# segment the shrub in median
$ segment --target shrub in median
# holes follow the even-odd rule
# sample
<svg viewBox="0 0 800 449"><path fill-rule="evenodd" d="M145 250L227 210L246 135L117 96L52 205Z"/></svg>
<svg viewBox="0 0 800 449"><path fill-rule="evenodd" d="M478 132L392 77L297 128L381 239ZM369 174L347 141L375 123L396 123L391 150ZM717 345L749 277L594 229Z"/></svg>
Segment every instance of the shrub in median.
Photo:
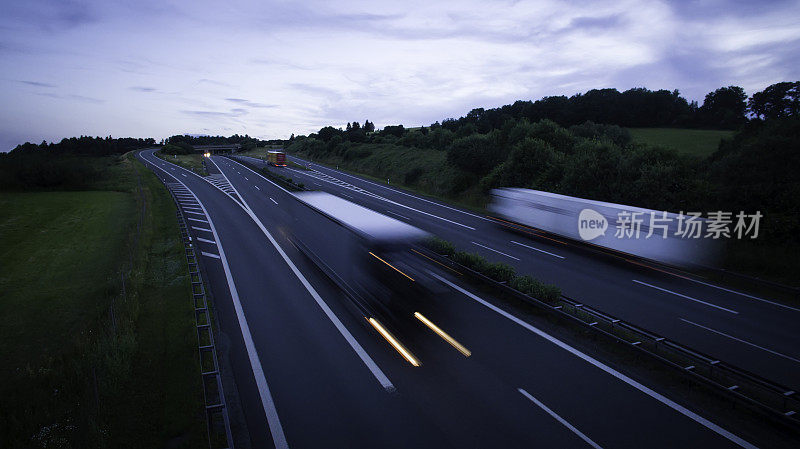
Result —
<svg viewBox="0 0 800 449"><path fill-rule="evenodd" d="M431 237L423 242L424 246L438 253L449 257L457 263L499 282L506 282L508 286L529 296L548 302L554 302L560 298L561 292L557 286L546 284L528 275L517 276L514 267L501 263L490 263L481 254L456 251L453 244L438 237Z"/></svg>
<svg viewBox="0 0 800 449"><path fill-rule="evenodd" d="M557 300L561 295L560 289L554 285L546 284L530 276L526 275L524 276L517 276L509 282L509 286L527 295L544 301L553 302Z"/></svg>
<svg viewBox="0 0 800 449"><path fill-rule="evenodd" d="M435 252L439 254L445 255L449 257L453 256L455 252L455 248L453 244L447 241L437 237L430 237L423 242L423 245Z"/></svg>
<svg viewBox="0 0 800 449"><path fill-rule="evenodd" d="M496 281L501 282L508 282L516 276L515 269L507 264L499 263L493 263L489 262L482 256L476 253L458 252L454 253L453 260Z"/></svg>

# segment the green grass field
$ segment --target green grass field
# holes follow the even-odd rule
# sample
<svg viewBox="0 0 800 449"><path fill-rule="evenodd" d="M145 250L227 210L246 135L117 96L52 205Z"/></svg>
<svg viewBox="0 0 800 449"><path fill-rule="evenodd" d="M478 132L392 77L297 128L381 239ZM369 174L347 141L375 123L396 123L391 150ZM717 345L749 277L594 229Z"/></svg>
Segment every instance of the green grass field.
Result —
<svg viewBox="0 0 800 449"><path fill-rule="evenodd" d="M681 153L705 158L717 150L720 141L725 138L733 137L734 131L716 130L680 129L672 128L628 128L634 142L674 149Z"/></svg>
<svg viewBox="0 0 800 449"><path fill-rule="evenodd" d="M155 152L156 156L175 164L188 169L203 176L207 175L203 162L204 157L202 154L172 155L164 154L159 151Z"/></svg>
<svg viewBox="0 0 800 449"><path fill-rule="evenodd" d="M131 158L120 159L109 171L118 181L101 181L98 186L113 186L116 190L0 193L0 292L0 320L0 352L5 357L0 369L0 439L5 447L202 447L206 437L188 277L172 199L154 175ZM142 230L135 239L138 219ZM126 276L123 294L122 273Z"/></svg>

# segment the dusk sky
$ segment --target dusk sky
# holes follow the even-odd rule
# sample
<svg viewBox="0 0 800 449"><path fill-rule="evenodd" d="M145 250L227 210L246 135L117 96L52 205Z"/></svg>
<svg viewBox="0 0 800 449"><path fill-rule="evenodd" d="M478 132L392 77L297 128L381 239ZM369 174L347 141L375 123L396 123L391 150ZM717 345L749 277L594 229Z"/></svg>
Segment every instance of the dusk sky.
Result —
<svg viewBox="0 0 800 449"><path fill-rule="evenodd" d="M27 140L38 143L79 135L162 138L175 134L247 134L261 138L281 138L315 131L324 125L343 126L348 121L369 119L379 127L389 124L426 125L443 118L461 116L474 107L495 107L521 99L536 99L549 95L571 95L593 88L615 87L620 90L636 87L678 89L690 100L702 101L706 93L720 86L740 85L750 94L778 81L800 80L800 2L722 1L618 1L531 1L497 2L462 0L452 2L320 1L115 1L31 0L16 2L3 0L0 22L0 115L0 150L5 151Z"/></svg>

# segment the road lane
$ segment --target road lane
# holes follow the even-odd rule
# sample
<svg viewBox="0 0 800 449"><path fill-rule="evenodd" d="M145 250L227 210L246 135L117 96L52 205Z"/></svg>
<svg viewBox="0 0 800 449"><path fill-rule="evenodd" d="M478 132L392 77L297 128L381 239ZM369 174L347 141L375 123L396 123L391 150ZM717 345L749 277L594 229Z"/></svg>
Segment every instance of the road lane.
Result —
<svg viewBox="0 0 800 449"><path fill-rule="evenodd" d="M567 296L683 344L796 389L800 387L800 369L786 360L748 347L732 340L710 333L700 336L692 332L686 332L680 317L705 322L725 332L744 332L744 338L794 357L800 357L800 332L795 324L800 312L749 298L734 291L685 279L589 252L580 248L539 239L527 239L520 242L520 236L512 234L477 215L383 185L312 163L311 168L324 173L326 177L313 177L313 172L293 169L291 176L307 184L310 179L321 180L321 189L340 195L351 195L350 199L375 210L388 210L408 216L408 222L453 242L458 248L480 253L489 260L506 263L516 267L518 271L560 286ZM689 305L684 299L655 292L644 292L631 283L634 279L647 284L716 305L721 309L709 311L699 303ZM408 202L408 206L457 221L476 229L472 231L401 208L376 197L385 198L393 202ZM564 259L534 253L518 244L559 255ZM740 311L734 318L725 310ZM264 165L263 161L247 158L251 162ZM285 169L269 168L277 173ZM347 181L340 184L335 178ZM290 158L302 163L306 161ZM476 247L476 242L484 247Z"/></svg>
<svg viewBox="0 0 800 449"><path fill-rule="evenodd" d="M487 441L495 447L520 447L548 441L557 446L585 447L585 443L549 416L531 409L529 401L520 398L517 390L521 384L558 410L561 415L598 435L597 439L615 447L673 447L701 442L706 447L727 447L731 441L646 395L569 353L550 346L535 335L526 333L483 311L480 307L465 301L452 292L438 307L440 311L433 319L473 352L467 359L448 343L429 332L402 334L402 338L423 363L421 367L411 369L386 346L373 354L397 387L398 393L418 402L418 410L425 410L425 416L444 430L450 441ZM292 201L291 194L260 176L241 176L248 170L219 158L213 158L222 172L243 196L243 200L270 231L277 235L291 223L291 217L277 212L269 198L278 197L281 203ZM320 217L320 222L305 224L323 233L325 220ZM545 435L537 430L534 435L524 430L533 428L550 429ZM395 363L380 363L385 356L395 359ZM638 433L627 432L630 427L641 429ZM597 416L610 417L609 421L597 420ZM343 305L331 302L334 311ZM244 187L256 184L259 190ZM456 422L451 418L454 413L459 414Z"/></svg>

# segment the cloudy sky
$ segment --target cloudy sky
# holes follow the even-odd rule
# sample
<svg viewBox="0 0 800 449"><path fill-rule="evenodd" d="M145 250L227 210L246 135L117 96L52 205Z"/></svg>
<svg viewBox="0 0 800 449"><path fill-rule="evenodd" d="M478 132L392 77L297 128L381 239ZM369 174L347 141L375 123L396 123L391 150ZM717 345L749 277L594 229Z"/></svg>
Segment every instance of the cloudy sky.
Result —
<svg viewBox="0 0 800 449"><path fill-rule="evenodd" d="M706 93L724 85L740 85L750 94L780 80L800 80L800 2L796 1L575 1L294 1L168 1L0 0L0 151L25 141L57 140L73 135L106 135L162 138L174 134L248 134L262 138L286 138L291 133L306 134L326 125L342 126L348 121L369 119L379 126L400 123L411 126L462 115L475 107L494 107L521 99L537 99L547 95L571 95L593 88L614 87L623 90L633 87L679 89L685 97L701 101Z"/></svg>

